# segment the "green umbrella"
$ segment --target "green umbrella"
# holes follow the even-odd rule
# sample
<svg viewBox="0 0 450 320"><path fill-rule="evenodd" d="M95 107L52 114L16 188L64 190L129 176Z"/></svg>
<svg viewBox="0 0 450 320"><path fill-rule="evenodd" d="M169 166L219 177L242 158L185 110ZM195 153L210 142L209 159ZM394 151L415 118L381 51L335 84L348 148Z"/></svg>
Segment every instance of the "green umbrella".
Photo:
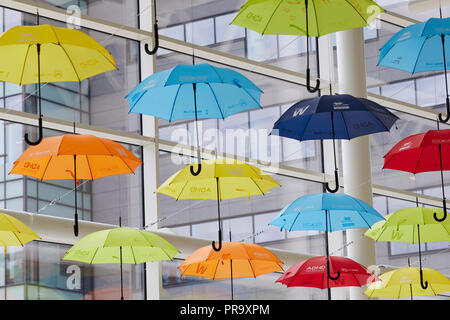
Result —
<svg viewBox="0 0 450 320"><path fill-rule="evenodd" d="M320 83L318 80L315 88L311 88L310 83L309 52L309 36L317 37L334 32L363 27L369 25L384 9L377 5L374 1L368 0L258 0L249 0L242 7L235 18L232 23L255 31L261 34L296 35L307 35L307 90L313 93L319 89Z"/></svg>
<svg viewBox="0 0 450 320"><path fill-rule="evenodd" d="M120 227L118 228L104 230L92 233L84 237L68 250L62 260L66 260L82 262L90 264L106 264L119 263L121 274L121 300L123 300L123 287L122 264L136 264L153 261L170 260L180 252L166 240L155 234L145 230L141 230L130 228Z"/></svg>
<svg viewBox="0 0 450 320"><path fill-rule="evenodd" d="M432 208L415 207L411 208L402 209L386 216L384 221L376 222L364 235L377 241L400 242L418 244L419 252L420 275L421 285L424 290L428 287L428 282L424 281L421 260L421 248L420 243L427 242L450 241L450 219L447 219L442 222L436 221L433 216L436 211L443 211Z"/></svg>

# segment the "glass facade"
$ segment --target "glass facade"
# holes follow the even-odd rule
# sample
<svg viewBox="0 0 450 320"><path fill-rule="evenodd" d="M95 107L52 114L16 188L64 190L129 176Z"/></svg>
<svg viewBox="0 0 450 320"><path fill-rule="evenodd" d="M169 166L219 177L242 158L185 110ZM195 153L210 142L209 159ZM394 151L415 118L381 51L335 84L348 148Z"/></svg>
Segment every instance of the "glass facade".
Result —
<svg viewBox="0 0 450 320"><path fill-rule="evenodd" d="M263 196L228 200L220 202L224 240L241 241L259 244L270 248L312 255L325 255L324 233L316 231L282 231L268 224L286 205L303 195L323 192L323 184L318 181L299 178L297 174L307 172L322 174L325 154L320 141L301 142L269 134L275 121L295 102L318 95L309 93L303 85L236 65L229 65L222 59L209 60L161 47L156 54L156 71L167 70L179 64L197 64L206 63L238 71L255 83L264 93L261 98L262 109L237 114L224 119L209 119L198 122L200 145L206 149L257 161L273 170L269 174L282 186L273 189ZM67 10L69 18L76 18L77 13L97 19L110 27L108 32L80 27L113 54L119 68L77 83L42 83L42 110L44 116L85 125L93 130L112 131L125 140L120 142L142 160L146 141L137 146L124 142L131 135L142 136L144 122L138 114L128 113L129 105L125 97L141 80L143 61L152 57L140 55L140 42L134 39L117 36L118 27L138 31L141 19L147 19L148 6L140 7L138 1L59 1L41 0L37 2ZM157 0L156 5L160 34L180 41L188 47L192 44L207 47L219 57L223 54L236 56L251 63L303 74L306 68L306 37L267 35L263 36L253 31L229 24L246 0L195 0L191 1ZM21 248L7 248L7 255L0 255L0 299L117 299L120 278L118 265L91 265L60 261L70 245L54 242L34 241ZM74 212L73 181L44 181L8 174L14 162L27 147L23 139L25 133L36 134L36 128L30 124L0 120L0 208L57 217L72 218ZM369 93L427 110L443 112L445 103L444 76L442 72L412 75L404 72L378 66L379 48L402 27L385 21L377 21L375 27L364 28L367 89ZM145 211L154 209L144 207L146 179L154 179L154 173L145 176L141 165L133 175L121 175L84 182L78 192L78 210L81 219L95 223L117 225L121 216L123 225L141 228L158 222L145 220ZM392 110L400 119L389 133L378 133L370 137L372 183L387 188L441 198L440 176L438 172L413 175L398 171L383 169L383 156L400 140L410 135L436 128L436 122L416 114L412 108L410 113ZM159 198L159 226L179 235L209 240L217 240L217 202L210 200L177 200L161 194ZM162 299L230 299L230 281L183 276L177 267L182 259L162 263ZM251 279L235 279L235 299L287 299L315 300L326 299L326 291L307 288L286 288L274 282L282 274L270 274ZM0 108L34 114L37 108L36 85L20 86L0 81ZM179 144L181 150L187 146L196 146L195 125L194 121L176 121L171 123L158 118L158 137L163 144ZM417 265L417 246L403 243L376 243L377 264L404 267L408 258ZM379 0L379 4L389 11L420 21L439 16L439 7L417 5L407 1ZM423 243L423 265L450 275L448 242ZM124 267L125 298L141 300L146 298L145 269L143 265L128 265ZM195 160L176 151L170 152L161 148L159 153L158 184L162 183L174 173ZM18 25L32 25L36 23L35 15L0 6L0 33ZM384 215L405 207L412 207L417 204L402 198L374 194L373 207ZM315 39L311 38L311 71L314 76L320 71L334 75L334 81L338 83L335 35L327 54L334 63L328 73L316 58L319 52ZM40 17L39 23L65 27L69 21ZM346 235L343 231L344 244L336 244L340 253L346 255ZM444 177L446 193L450 195L450 176L446 173ZM44 129L44 136L62 135L61 131ZM448 5L443 7L443 15L450 13ZM338 164L342 169L342 159L339 155Z"/></svg>

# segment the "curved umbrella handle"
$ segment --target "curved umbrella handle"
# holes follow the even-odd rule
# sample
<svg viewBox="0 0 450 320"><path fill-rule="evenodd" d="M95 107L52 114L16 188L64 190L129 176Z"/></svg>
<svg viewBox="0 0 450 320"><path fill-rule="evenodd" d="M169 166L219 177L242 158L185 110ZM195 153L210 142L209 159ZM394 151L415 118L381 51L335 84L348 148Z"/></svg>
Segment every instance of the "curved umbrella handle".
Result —
<svg viewBox="0 0 450 320"><path fill-rule="evenodd" d="M42 118L42 114L39 118L38 130L39 134L38 139L35 141L34 142L29 140L29 138L28 133L25 134L24 139L27 144L30 145L34 146L39 144L42 141L43 137L43 133Z"/></svg>
<svg viewBox="0 0 450 320"><path fill-rule="evenodd" d="M439 121L442 123L447 123L450 119L450 101L448 97L446 99L446 109L447 114L445 118L443 118L443 116L440 112L439 115Z"/></svg>
<svg viewBox="0 0 450 320"><path fill-rule="evenodd" d="M148 44L146 43L144 47L145 48L145 52L149 55L154 55L157 51L159 47L159 42L158 29L158 25L157 20L154 25L153 31L154 37L154 47L151 51L149 48Z"/></svg>
<svg viewBox="0 0 450 320"><path fill-rule="evenodd" d="M426 281L424 282L423 276L423 272L421 268L420 271L420 280L421 286L425 291L428 287L428 281Z"/></svg>
<svg viewBox="0 0 450 320"><path fill-rule="evenodd" d="M327 268L327 275L330 280L334 280L335 281L339 279L341 274L340 271L337 271L337 275L334 277L333 278L329 272L329 268Z"/></svg>
<svg viewBox="0 0 450 320"><path fill-rule="evenodd" d="M311 69L307 68L306 73L306 86L307 90L311 93L317 92L320 86L320 80L318 79L316 79L316 85L313 89L311 86L311 81L310 70Z"/></svg>
<svg viewBox="0 0 450 320"><path fill-rule="evenodd" d="M202 166L200 162L198 165L198 167L197 171L194 171L193 166L194 165L190 165L190 171L193 176L198 176L200 174Z"/></svg>
<svg viewBox="0 0 450 320"><path fill-rule="evenodd" d="M434 219L438 222L444 222L442 221L446 220L447 216L446 199L444 197L443 202L443 210L444 214L442 218L438 218L436 212L433 213L433 215Z"/></svg>
<svg viewBox="0 0 450 320"><path fill-rule="evenodd" d="M222 234L221 229L219 229L218 234L219 240L219 244L217 248L216 246L216 242L214 241L212 241L212 248L215 250L213 251L217 251L217 252L221 250L222 246Z"/></svg>
<svg viewBox="0 0 450 320"><path fill-rule="evenodd" d="M326 183L326 190L331 193L336 193L339 189L339 182L338 171L339 170L335 169L335 184L336 184L334 189L332 189L330 188L328 183Z"/></svg>

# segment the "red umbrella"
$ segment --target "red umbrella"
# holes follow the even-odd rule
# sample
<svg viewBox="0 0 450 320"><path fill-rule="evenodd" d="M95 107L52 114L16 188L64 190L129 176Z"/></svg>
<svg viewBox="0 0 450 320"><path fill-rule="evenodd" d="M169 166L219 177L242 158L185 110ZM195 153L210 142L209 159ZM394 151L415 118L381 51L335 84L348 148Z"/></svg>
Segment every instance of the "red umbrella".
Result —
<svg viewBox="0 0 450 320"><path fill-rule="evenodd" d="M446 202L444 189L443 170L450 170L450 129L444 130L432 130L422 133L410 136L402 140L393 147L384 157L384 164L383 169L392 169L409 172L414 174L424 172L441 171L441 183L442 187L444 215L443 218L439 218L434 213L434 219L439 222L443 221L447 218Z"/></svg>
<svg viewBox="0 0 450 320"><path fill-rule="evenodd" d="M276 281L284 284L288 287L313 287L321 289L328 289L328 299L331 300L330 292L330 288L339 287L362 286L379 280L379 278L365 267L349 258L334 256L329 257L329 269L330 274L341 274L337 280L330 279L327 275L327 256L319 256L302 261L292 266Z"/></svg>

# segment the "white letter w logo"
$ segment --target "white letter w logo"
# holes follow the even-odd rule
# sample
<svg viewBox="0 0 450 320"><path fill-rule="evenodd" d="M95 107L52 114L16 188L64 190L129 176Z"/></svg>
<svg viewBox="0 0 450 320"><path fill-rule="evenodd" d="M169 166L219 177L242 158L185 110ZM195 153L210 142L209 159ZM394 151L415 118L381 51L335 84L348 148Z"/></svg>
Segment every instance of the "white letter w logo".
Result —
<svg viewBox="0 0 450 320"><path fill-rule="evenodd" d="M307 106L300 108L296 109L293 114L293 117L301 116L302 115L307 111L310 106L309 104L308 106Z"/></svg>

